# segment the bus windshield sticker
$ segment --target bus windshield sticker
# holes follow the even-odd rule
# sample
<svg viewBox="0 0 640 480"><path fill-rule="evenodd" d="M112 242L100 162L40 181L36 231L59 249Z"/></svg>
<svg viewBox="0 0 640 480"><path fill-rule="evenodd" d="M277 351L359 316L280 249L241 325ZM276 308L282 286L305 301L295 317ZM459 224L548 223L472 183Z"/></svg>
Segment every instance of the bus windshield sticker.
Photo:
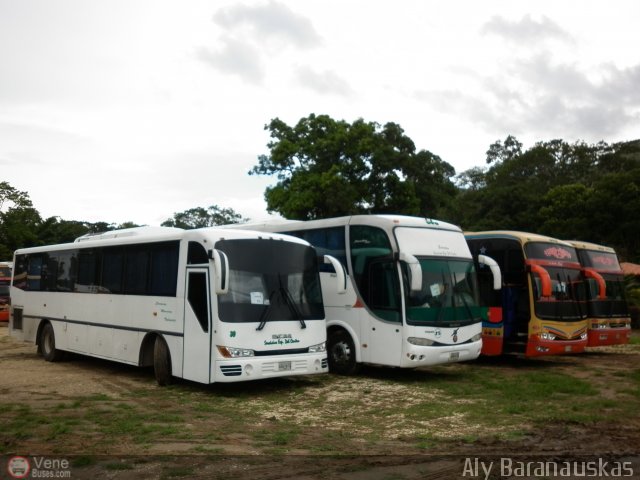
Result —
<svg viewBox="0 0 640 480"><path fill-rule="evenodd" d="M264 297L262 292L250 292L251 305L252 304L263 305L264 303Z"/></svg>

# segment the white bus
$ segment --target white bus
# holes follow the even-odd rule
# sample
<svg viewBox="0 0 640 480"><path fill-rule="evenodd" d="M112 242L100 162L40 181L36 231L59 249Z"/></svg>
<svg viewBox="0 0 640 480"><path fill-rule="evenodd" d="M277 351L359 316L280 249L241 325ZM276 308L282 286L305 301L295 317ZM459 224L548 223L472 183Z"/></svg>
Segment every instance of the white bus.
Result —
<svg viewBox="0 0 640 480"><path fill-rule="evenodd" d="M140 366L153 366L158 383L163 386L176 377L203 383L231 382L269 377L327 372L326 325L315 250L306 242L282 235L211 228L194 230L156 227L140 227L81 237L73 243L22 249L15 251L11 291L12 305L10 332L16 338L35 343L46 361L57 361L68 351ZM336 266L340 272L340 264L336 259L324 258Z"/></svg>
<svg viewBox="0 0 640 480"><path fill-rule="evenodd" d="M328 330L328 355L330 371L342 374L355 374L362 363L409 368L475 359L481 352L482 315L486 315L486 308L480 307L474 262L462 232L458 226L430 219L390 215L357 215L323 220L301 221L274 220L270 222L231 226L293 235L308 241L321 253L337 258L348 272L347 295L338 295L324 284L337 274L328 263L321 275ZM495 288L501 288L500 269L489 257L479 256L480 262L489 266L495 277Z"/></svg>

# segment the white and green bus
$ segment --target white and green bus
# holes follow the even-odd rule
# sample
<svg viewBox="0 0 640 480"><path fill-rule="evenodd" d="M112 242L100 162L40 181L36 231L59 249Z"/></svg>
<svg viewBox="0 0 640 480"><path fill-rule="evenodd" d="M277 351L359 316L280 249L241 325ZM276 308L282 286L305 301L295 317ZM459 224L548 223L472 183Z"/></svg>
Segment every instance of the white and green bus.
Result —
<svg viewBox="0 0 640 480"><path fill-rule="evenodd" d="M330 371L342 374L356 373L361 364L369 364L410 368L476 359L481 351L482 321L487 309L480 306L476 273L473 260L462 231L455 225L431 219L396 215L357 215L328 219L305 221L274 220L269 222L230 226L292 235L308 241L322 254L330 255L340 261L349 278L346 295L339 295L324 282L332 282L341 275L328 263L321 270L321 275L328 330L328 355ZM480 256L479 263L488 265L495 276L495 288L501 288L500 269L489 257Z"/></svg>
<svg viewBox="0 0 640 480"><path fill-rule="evenodd" d="M307 242L282 235L212 228L191 230L157 227L139 227L80 237L73 243L21 249L15 252L11 291L12 309L10 332L16 338L35 343L46 361L57 361L68 351L140 366L153 366L158 384L165 385L176 377L203 383L231 382L287 375L327 373L326 327L316 252ZM336 259L324 258L334 264L340 273L340 264Z"/></svg>

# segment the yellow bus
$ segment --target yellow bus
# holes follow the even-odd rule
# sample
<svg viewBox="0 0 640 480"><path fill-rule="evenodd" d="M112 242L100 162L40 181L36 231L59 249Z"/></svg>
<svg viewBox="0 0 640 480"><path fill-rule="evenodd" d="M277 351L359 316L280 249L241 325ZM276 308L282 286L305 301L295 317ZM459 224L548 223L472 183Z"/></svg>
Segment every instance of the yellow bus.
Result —
<svg viewBox="0 0 640 480"><path fill-rule="evenodd" d="M587 312L585 287L576 250L570 243L545 236L515 231L488 231L484 232L469 232L465 235L474 259L479 254L489 256L497 262L502 273L503 284L500 295L491 294L491 288L483 288L483 284L493 282L489 270L479 268L478 275L482 300L493 310L493 314L483 325L483 355L497 355L508 352L523 353L529 357L583 352L587 344Z"/></svg>
<svg viewBox="0 0 640 480"><path fill-rule="evenodd" d="M582 241L570 241L577 251L586 285L588 322L588 347L628 343L631 335L631 321L630 314L626 300L624 284L624 276L614 249L604 246Z"/></svg>

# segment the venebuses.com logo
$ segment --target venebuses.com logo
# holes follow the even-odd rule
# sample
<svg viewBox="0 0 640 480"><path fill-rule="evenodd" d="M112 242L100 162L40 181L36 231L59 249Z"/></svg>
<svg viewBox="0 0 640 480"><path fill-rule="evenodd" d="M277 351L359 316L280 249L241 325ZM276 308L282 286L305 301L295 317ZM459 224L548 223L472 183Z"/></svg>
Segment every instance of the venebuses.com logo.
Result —
<svg viewBox="0 0 640 480"><path fill-rule="evenodd" d="M71 478L70 463L68 459L51 458L43 457L33 457L29 458L22 456L13 456L8 459L7 463L6 470L10 477L15 479L36 478Z"/></svg>

